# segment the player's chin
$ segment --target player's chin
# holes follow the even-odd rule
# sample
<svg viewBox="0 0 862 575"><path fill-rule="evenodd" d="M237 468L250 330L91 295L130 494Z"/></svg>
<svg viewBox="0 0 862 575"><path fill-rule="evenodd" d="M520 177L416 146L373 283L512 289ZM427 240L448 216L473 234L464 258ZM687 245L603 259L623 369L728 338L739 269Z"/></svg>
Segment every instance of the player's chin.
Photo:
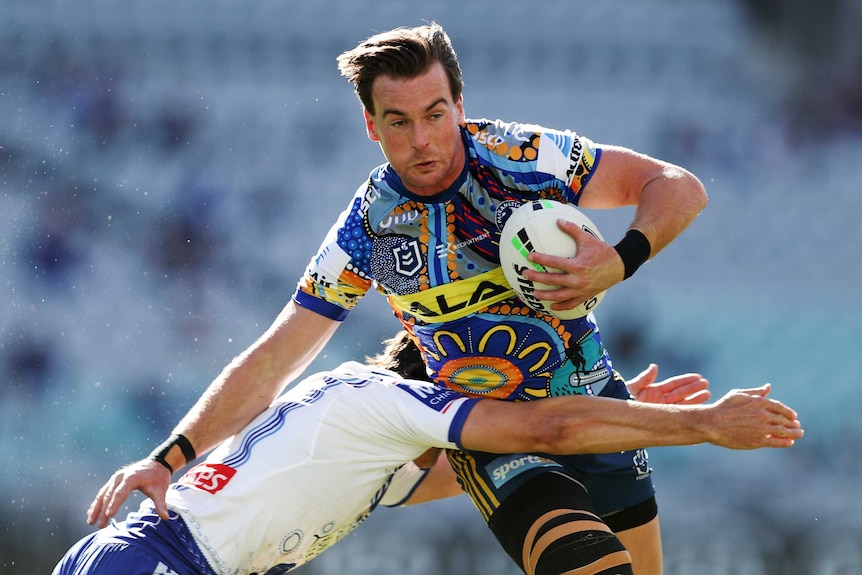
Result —
<svg viewBox="0 0 862 575"><path fill-rule="evenodd" d="M430 195L444 191L444 182L442 170L436 169L436 163L413 165L403 173L399 173L405 186L412 192L421 195Z"/></svg>

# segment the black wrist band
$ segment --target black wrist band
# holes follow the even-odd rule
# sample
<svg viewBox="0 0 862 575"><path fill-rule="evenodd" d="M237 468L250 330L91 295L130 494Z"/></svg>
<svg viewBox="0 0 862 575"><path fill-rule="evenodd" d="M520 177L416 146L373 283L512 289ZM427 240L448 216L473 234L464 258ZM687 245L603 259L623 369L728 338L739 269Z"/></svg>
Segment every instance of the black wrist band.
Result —
<svg viewBox="0 0 862 575"><path fill-rule="evenodd" d="M635 229L629 229L621 240L614 247L622 259L624 266L624 279L631 277L639 267L649 259L651 252L651 246L649 241L643 233Z"/></svg>
<svg viewBox="0 0 862 575"><path fill-rule="evenodd" d="M196 452L190 441L184 435L180 434L175 434L173 438L175 442L180 448L186 460L186 464L190 462L197 458Z"/></svg>
<svg viewBox="0 0 862 575"><path fill-rule="evenodd" d="M172 466L167 462L166 457L168 453L175 445L179 446L187 463L193 460L197 457L194 449L189 440L182 434L174 434L167 440L152 452L148 459L158 462L163 465L173 474L174 470Z"/></svg>
<svg viewBox="0 0 862 575"><path fill-rule="evenodd" d="M154 453L149 456L150 460L157 462L161 464L167 468L172 476L174 472L173 467L167 462L164 455L160 453Z"/></svg>

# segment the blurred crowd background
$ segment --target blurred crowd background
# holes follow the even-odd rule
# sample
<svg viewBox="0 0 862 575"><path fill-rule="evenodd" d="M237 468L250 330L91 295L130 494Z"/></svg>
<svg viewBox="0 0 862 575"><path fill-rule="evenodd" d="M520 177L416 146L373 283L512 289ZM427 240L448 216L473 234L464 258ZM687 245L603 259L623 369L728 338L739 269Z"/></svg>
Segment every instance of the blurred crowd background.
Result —
<svg viewBox="0 0 862 575"><path fill-rule="evenodd" d="M616 367L628 377L655 361L664 376L697 370L709 377L715 398L732 388L773 382L775 396L798 409L808 435L791 450L732 452L709 446L651 449L665 536L667 574L862 574L860 373L862 369L862 230L862 3L858 0L779 0L501 1L294 0L147 0L0 0L0 560L0 575L48 574L64 550L87 531L85 509L111 471L148 453L167 433L224 365L263 332L290 296L301 271L356 187L383 158L377 146L366 139L359 103L336 69L335 56L377 31L436 20L449 32L464 68L466 114L573 129L597 141L627 146L684 165L702 178L712 198L709 207L677 242L609 294L596 312ZM415 508L379 511L365 526L300 572L419 575L516 574L465 497ZM344 324L313 369L365 356L398 327L381 296L371 293ZM589 213L609 240L621 236L632 213Z"/></svg>

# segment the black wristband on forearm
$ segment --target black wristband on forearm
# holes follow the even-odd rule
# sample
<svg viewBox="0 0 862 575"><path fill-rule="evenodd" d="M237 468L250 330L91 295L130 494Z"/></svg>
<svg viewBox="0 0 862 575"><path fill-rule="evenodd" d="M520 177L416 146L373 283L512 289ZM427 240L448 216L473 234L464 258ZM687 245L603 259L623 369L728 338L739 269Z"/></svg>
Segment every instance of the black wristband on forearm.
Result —
<svg viewBox="0 0 862 575"><path fill-rule="evenodd" d="M649 259L651 252L651 246L649 241L643 233L635 229L629 229L621 240L614 247L622 259L624 266L624 279L631 277L639 267Z"/></svg>
<svg viewBox="0 0 862 575"><path fill-rule="evenodd" d="M163 465L173 474L174 470L172 466L167 462L166 457L168 453L175 445L179 446L187 463L197 458L196 453L190 441L183 434L174 434L167 440L152 452L148 459L158 462Z"/></svg>
<svg viewBox="0 0 862 575"><path fill-rule="evenodd" d="M161 464L169 470L172 476L174 472L173 467L168 463L165 457L165 453L162 451L157 452L153 452L148 458L149 460L157 462Z"/></svg>

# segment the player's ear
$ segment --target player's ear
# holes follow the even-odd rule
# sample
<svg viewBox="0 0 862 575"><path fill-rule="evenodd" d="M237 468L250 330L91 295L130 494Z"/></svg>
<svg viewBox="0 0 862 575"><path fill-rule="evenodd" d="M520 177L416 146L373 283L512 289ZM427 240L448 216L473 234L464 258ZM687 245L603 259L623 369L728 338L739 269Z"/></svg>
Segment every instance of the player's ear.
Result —
<svg viewBox="0 0 862 575"><path fill-rule="evenodd" d="M363 112L365 120L367 134L370 140L377 142L379 141L379 137L376 130L375 122L372 116L368 111L369 110L364 110Z"/></svg>
<svg viewBox="0 0 862 575"><path fill-rule="evenodd" d="M463 99L463 94L460 94L456 103L456 107L458 111L458 122L460 126L466 123L466 119L464 110Z"/></svg>

